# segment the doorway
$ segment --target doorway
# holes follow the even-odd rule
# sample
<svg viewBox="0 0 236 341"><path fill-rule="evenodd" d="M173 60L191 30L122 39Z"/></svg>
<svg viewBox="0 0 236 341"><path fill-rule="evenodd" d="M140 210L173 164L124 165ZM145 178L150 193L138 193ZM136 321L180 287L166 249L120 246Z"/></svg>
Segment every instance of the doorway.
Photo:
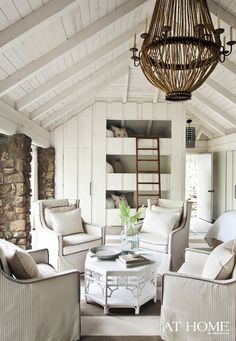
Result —
<svg viewBox="0 0 236 341"><path fill-rule="evenodd" d="M205 153L201 154L186 154L186 192L185 197L193 202L192 211L192 217L196 217L211 223L213 220L213 195L214 191L213 188L213 158L212 153Z"/></svg>

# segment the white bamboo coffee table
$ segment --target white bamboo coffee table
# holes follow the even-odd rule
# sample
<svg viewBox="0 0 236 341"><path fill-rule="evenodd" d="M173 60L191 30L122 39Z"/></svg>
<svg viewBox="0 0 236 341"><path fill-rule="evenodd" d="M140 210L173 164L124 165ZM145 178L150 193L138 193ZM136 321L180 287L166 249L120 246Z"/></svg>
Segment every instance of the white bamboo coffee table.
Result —
<svg viewBox="0 0 236 341"><path fill-rule="evenodd" d="M139 314L140 308L143 304L153 299L156 303L156 281L157 269L159 264L156 260L155 254L144 255L151 260L151 264L130 268L126 268L118 259L114 260L100 260L88 253L85 264L85 297L86 301L91 300L96 302L104 307L104 313L108 314L110 307L122 308L135 308L135 314Z"/></svg>

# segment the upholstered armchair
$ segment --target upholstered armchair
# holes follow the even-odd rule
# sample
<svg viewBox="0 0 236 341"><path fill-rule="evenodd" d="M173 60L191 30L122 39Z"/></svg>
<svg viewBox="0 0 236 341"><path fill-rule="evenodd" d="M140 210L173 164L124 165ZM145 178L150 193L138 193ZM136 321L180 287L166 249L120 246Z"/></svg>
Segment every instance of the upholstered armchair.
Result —
<svg viewBox="0 0 236 341"><path fill-rule="evenodd" d="M34 202L33 214L34 214L35 237L35 241L34 245L38 248L47 248L49 251L49 262L59 271L63 271L72 269L76 269L81 272L84 272L84 264L88 250L93 247L100 246L104 243L104 233L105 229L103 227L87 223L82 220L83 230L77 233L73 230L71 234L60 232L53 230L53 226L49 226L49 221L48 214L51 209L57 209L60 213L71 211L77 208L70 205L68 199L53 199L51 200L41 200ZM64 230L66 230L70 226L64 226Z"/></svg>
<svg viewBox="0 0 236 341"><path fill-rule="evenodd" d="M36 278L26 279L17 279L12 274L6 256L17 248L12 244L0 239L0 340L5 341L44 341L48 340L53 341L75 341L80 339L80 279L79 272L74 270L58 273L49 264L48 249L27 252L33 257L39 272Z"/></svg>
<svg viewBox="0 0 236 341"><path fill-rule="evenodd" d="M178 224L175 228L171 230L167 237L164 237L160 234L158 234L158 226L155 226L155 231L147 232L143 232L141 227L140 236L140 247L146 249L154 251L162 254L166 254L168 259L169 265L167 268L167 270L177 271L184 262L184 253L185 249L189 247L189 227L190 223L192 202L188 201L177 201L165 199L159 199L157 203L156 200L148 199L148 209L155 211L155 207L159 210L166 212L171 211L173 212L178 211L180 212L180 219Z"/></svg>
<svg viewBox="0 0 236 341"><path fill-rule="evenodd" d="M161 313L161 335L163 340L172 341L185 341L194 340L209 341L207 340L221 341L236 340L235 328L236 324L236 277L235 254L233 255L234 261L233 270L229 270L230 275L225 279L212 279L206 278L203 271L210 254L204 251L187 249L185 255L185 262L177 273L171 272L164 274L163 281L163 295ZM209 263L211 274L214 265ZM223 262L216 260L217 266Z"/></svg>

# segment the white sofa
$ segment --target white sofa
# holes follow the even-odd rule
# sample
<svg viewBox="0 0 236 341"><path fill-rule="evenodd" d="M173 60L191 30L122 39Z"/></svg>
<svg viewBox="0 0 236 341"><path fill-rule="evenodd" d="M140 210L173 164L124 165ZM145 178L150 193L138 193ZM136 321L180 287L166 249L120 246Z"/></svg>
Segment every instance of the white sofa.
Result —
<svg viewBox="0 0 236 341"><path fill-rule="evenodd" d="M65 236L48 227L45 218L45 208L65 207L69 206L69 200L65 199L53 199L51 200L41 200L34 202L33 215L34 213L34 225L36 230L35 237L36 243L33 244L38 248L47 248L49 251L49 260L56 270L61 271L76 269L81 272L84 272L84 264L88 250L93 247L100 246L104 243L104 237L105 229L101 226L94 225L84 222L83 225L84 233L77 233Z"/></svg>
<svg viewBox="0 0 236 341"><path fill-rule="evenodd" d="M168 238L164 238L158 235L158 232L152 233L148 233L140 231L139 238L140 236L140 247L146 249L154 251L158 253L165 254L168 256L169 262L168 270L177 271L184 262L184 250L189 247L189 227L190 223L192 202L188 201L178 201L166 199L159 199L157 204L155 200L150 199L148 202L148 208L151 209L153 205L157 205L164 208L183 208L183 211L179 227L173 230L169 233ZM158 226L156 228L158 231Z"/></svg>
<svg viewBox="0 0 236 341"><path fill-rule="evenodd" d="M211 341L232 341L236 339L235 329L236 317L236 268L235 263L232 273L228 279L224 280L203 278L202 273L204 265L209 256L208 252L187 249L185 253L185 262L177 273L172 272L164 274L163 281L163 295L161 313L161 335L163 340L172 341L188 341L192 340ZM220 323L227 322L223 325ZM218 328L218 334L216 328Z"/></svg>
<svg viewBox="0 0 236 341"><path fill-rule="evenodd" d="M80 279L79 272L75 270L66 272L58 273L49 265L48 250L28 251L35 261L39 271L39 276L31 279L16 279L12 274L6 257L8 252L17 249L14 245L1 239L0 241L0 340L7 341L75 341L80 339Z"/></svg>

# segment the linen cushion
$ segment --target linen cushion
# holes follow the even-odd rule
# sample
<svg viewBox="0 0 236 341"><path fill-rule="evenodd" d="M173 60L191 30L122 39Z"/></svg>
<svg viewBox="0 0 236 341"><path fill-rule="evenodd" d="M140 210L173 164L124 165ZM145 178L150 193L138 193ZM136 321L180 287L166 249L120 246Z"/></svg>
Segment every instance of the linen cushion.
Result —
<svg viewBox="0 0 236 341"><path fill-rule="evenodd" d="M106 208L109 209L115 208L115 206L114 202L112 198L106 198Z"/></svg>
<svg viewBox="0 0 236 341"><path fill-rule="evenodd" d="M97 246L101 246L101 238L98 236L82 233L77 234L68 236L64 236L62 241L63 243L63 255L68 255L86 250L93 247Z"/></svg>
<svg viewBox="0 0 236 341"><path fill-rule="evenodd" d="M112 165L110 163L106 162L106 172L109 173L114 173L114 169Z"/></svg>
<svg viewBox="0 0 236 341"><path fill-rule="evenodd" d="M124 201L127 206L128 206L128 203L126 198L124 194L123 193L120 197L119 195L111 194L111 196L115 206L115 208L119 208L119 206L122 200L123 201Z"/></svg>
<svg viewBox="0 0 236 341"><path fill-rule="evenodd" d="M222 244L216 247L211 253L208 257L204 265L202 273L202 277L221 280L227 279L230 277L234 267L235 261L235 253L236 249L234 240L230 241Z"/></svg>
<svg viewBox="0 0 236 341"><path fill-rule="evenodd" d="M145 232L141 232L139 235L140 242L139 243L140 248L142 248L154 251L160 252L167 253L168 249L167 240L166 238L156 234Z"/></svg>
<svg viewBox="0 0 236 341"><path fill-rule="evenodd" d="M18 279L31 279L36 277L39 276L39 273L36 262L34 260L31 255L27 253L22 250L21 251L17 250L12 250L6 253L8 254L6 255L9 266L13 275Z"/></svg>
<svg viewBox="0 0 236 341"><path fill-rule="evenodd" d="M175 213L169 212L161 213L155 212L149 209L146 209L146 212L142 227L141 232L147 232L160 235L161 236L167 239L169 234L173 229L176 222L179 219L180 215L179 213Z"/></svg>
<svg viewBox="0 0 236 341"><path fill-rule="evenodd" d="M114 137L114 133L111 129L107 129L106 132L106 137L110 137L108 138Z"/></svg>
<svg viewBox="0 0 236 341"><path fill-rule="evenodd" d="M165 199L159 199L158 202L158 206L165 208L180 208L180 207L182 208L184 204L184 201L173 200Z"/></svg>
<svg viewBox="0 0 236 341"><path fill-rule="evenodd" d="M128 132L127 134L126 128L121 128L113 126L111 126L111 128L113 132L115 137L128 137Z"/></svg>
<svg viewBox="0 0 236 341"><path fill-rule="evenodd" d="M50 207L46 207L44 210L44 216L45 222L48 228L52 229L52 224L51 213L64 212L70 211L76 209L76 205L69 205L71 206L66 206Z"/></svg>
<svg viewBox="0 0 236 341"><path fill-rule="evenodd" d="M16 250L22 250L17 246L7 241L2 239L0 239L0 256L1 266L4 272L9 276L11 276L12 275L11 270L8 264L7 258L6 256L8 252L13 252Z"/></svg>
<svg viewBox="0 0 236 341"><path fill-rule="evenodd" d="M65 212L50 212L51 217L52 221L52 227L54 231L60 234L64 235L68 235L78 233L82 233L84 232L82 224L81 214L81 210L82 209L79 208Z"/></svg>
<svg viewBox="0 0 236 341"><path fill-rule="evenodd" d="M178 228L180 225L182 217L183 212L183 208L181 207L178 208L164 207L153 205L151 206L151 210L160 213L177 213L179 214L179 218L176 222L174 228Z"/></svg>

